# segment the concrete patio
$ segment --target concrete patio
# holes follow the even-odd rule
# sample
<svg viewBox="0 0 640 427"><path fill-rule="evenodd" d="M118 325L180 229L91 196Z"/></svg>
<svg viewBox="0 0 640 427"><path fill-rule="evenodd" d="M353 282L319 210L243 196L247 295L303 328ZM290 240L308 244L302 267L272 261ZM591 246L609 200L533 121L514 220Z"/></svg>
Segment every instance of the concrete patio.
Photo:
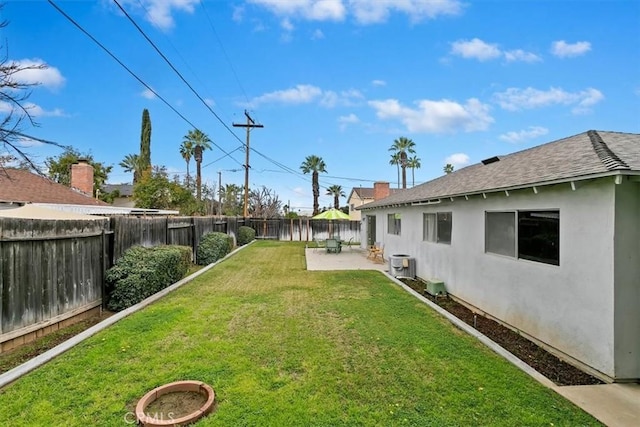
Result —
<svg viewBox="0 0 640 427"><path fill-rule="evenodd" d="M640 384L608 384L584 386L558 386L542 376L543 382L535 377L543 384L564 397L590 414L609 427L625 427L635 425L640 425ZM324 248L306 248L305 253L307 270L377 270L388 274L388 259L383 263L373 261L367 258L368 251L355 246L343 248L341 253L327 253ZM506 351L491 340L489 347L495 346L495 350L499 355Z"/></svg>
<svg viewBox="0 0 640 427"><path fill-rule="evenodd" d="M367 258L368 251L363 249L358 246L345 246L340 253L327 253L324 248L306 247L305 254L307 265L307 270L376 270L385 272L388 271L388 262L375 262Z"/></svg>

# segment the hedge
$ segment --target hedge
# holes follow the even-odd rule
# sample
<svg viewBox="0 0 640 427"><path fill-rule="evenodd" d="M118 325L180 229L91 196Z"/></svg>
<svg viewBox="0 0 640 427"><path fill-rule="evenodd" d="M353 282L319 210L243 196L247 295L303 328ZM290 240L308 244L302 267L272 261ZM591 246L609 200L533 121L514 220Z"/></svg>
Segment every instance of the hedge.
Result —
<svg viewBox="0 0 640 427"><path fill-rule="evenodd" d="M149 248L141 247L133 247L127 250L119 260L106 273L106 281L109 298L107 306L111 311L121 311L135 304L156 293L183 278L188 271L191 261L192 252L190 247L172 245Z"/></svg>
<svg viewBox="0 0 640 427"><path fill-rule="evenodd" d="M238 228L237 241L237 245L240 246L246 245L255 239L256 232L253 228L246 226L241 226Z"/></svg>
<svg viewBox="0 0 640 427"><path fill-rule="evenodd" d="M222 258L232 251L233 244L233 240L231 236L221 232L211 232L204 235L201 239L196 251L196 263L199 265L208 265Z"/></svg>

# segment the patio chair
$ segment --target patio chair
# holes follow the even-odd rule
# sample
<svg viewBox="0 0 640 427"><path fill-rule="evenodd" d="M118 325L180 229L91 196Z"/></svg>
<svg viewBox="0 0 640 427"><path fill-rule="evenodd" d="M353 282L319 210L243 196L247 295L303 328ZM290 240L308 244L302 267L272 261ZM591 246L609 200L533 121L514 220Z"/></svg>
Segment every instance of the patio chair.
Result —
<svg viewBox="0 0 640 427"><path fill-rule="evenodd" d="M321 239L317 238L313 239L313 240L315 243L314 251L315 251L319 248L321 248L321 249L325 248L325 241Z"/></svg>
<svg viewBox="0 0 640 427"><path fill-rule="evenodd" d="M380 242L376 242L375 244L369 247L369 251L367 257L368 258L375 262L379 262L384 263L384 245Z"/></svg>
<svg viewBox="0 0 640 427"><path fill-rule="evenodd" d="M327 239L326 242L326 249L327 253L336 253L336 254L341 252L341 247L340 242L336 239Z"/></svg>

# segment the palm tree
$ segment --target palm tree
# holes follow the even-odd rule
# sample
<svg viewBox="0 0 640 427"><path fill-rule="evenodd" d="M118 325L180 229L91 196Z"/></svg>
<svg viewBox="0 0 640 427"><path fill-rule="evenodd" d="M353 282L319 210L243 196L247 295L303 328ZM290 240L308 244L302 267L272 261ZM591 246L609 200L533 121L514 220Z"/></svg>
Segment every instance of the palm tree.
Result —
<svg viewBox="0 0 640 427"><path fill-rule="evenodd" d="M198 129L194 129L189 131L187 135L185 135L183 142L190 142L193 147L193 156L197 166L196 177L196 197L199 202L201 199L201 165L203 157L203 151L211 148L210 142L211 142L210 138L204 133Z"/></svg>
<svg viewBox="0 0 640 427"><path fill-rule="evenodd" d="M398 153L393 153L389 162L390 165L396 165L397 167L397 183L399 189L400 187L400 154Z"/></svg>
<svg viewBox="0 0 640 427"><path fill-rule="evenodd" d="M124 159L118 164L123 168L125 172L133 172L133 184L135 184L140 180L142 171L142 166L139 154L127 154Z"/></svg>
<svg viewBox="0 0 640 427"><path fill-rule="evenodd" d="M407 163L407 167L411 168L412 172L412 187L416 186L415 185L415 178L414 173L416 168L420 168L421 166L420 159L421 161L421 159L414 155L413 157L408 158Z"/></svg>
<svg viewBox="0 0 640 427"><path fill-rule="evenodd" d="M410 139L405 137L401 137L395 140L394 139L394 143L389 149L389 151L394 151L400 155L400 166L402 169L402 188L405 189L406 187L406 176L407 158L408 154L415 154L415 143Z"/></svg>
<svg viewBox="0 0 640 427"><path fill-rule="evenodd" d="M184 140L180 146L179 150L182 157L186 162L187 166L187 173L186 177L187 185L188 189L190 185L190 176L189 171L190 161L192 157L193 153L193 146L192 141Z"/></svg>
<svg viewBox="0 0 640 427"><path fill-rule="evenodd" d="M326 194L328 195L332 195L334 198L334 207L335 209L339 209L339 198L341 197L345 197L345 193L340 185L333 185L329 187L328 188Z"/></svg>
<svg viewBox="0 0 640 427"><path fill-rule="evenodd" d="M319 206L318 202L319 194L319 189L318 174L321 172L326 173L326 165L322 158L315 155L310 155L305 158L305 160L300 167L304 174L312 173L312 180L313 202L313 215L317 215L319 212Z"/></svg>
<svg viewBox="0 0 640 427"><path fill-rule="evenodd" d="M452 164L448 163L443 167L443 170L445 174L449 174L453 172L454 171L454 167Z"/></svg>

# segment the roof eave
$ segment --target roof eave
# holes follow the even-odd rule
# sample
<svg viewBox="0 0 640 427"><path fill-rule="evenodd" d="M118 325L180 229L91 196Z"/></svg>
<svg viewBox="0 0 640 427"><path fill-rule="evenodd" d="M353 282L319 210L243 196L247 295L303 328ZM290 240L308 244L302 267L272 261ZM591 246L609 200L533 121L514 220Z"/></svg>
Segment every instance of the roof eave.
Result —
<svg viewBox="0 0 640 427"><path fill-rule="evenodd" d="M602 178L606 177L627 175L640 177L640 171L622 169L593 174L559 179L519 185L515 186L503 187L460 193L448 194L425 199L417 199L391 203L368 207L364 205L359 208L362 210L371 210L379 208L431 205L441 203L442 199L452 199L463 197L467 198L473 196L485 195L491 193L506 192L567 183Z"/></svg>

